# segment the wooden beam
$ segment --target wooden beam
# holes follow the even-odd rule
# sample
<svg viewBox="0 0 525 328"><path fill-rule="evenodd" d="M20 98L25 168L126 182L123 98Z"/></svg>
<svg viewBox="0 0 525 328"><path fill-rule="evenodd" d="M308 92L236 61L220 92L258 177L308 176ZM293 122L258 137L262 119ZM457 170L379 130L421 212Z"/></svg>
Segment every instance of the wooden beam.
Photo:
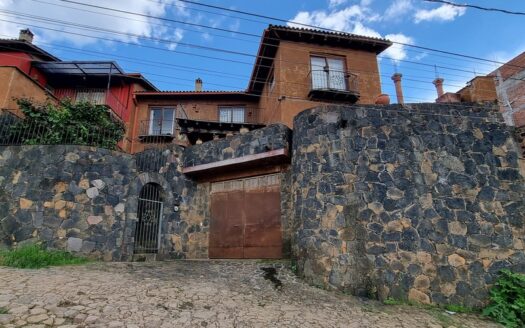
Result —
<svg viewBox="0 0 525 328"><path fill-rule="evenodd" d="M203 173L208 172L214 170L221 170L230 167L237 166L241 166L252 165L258 162L264 163L269 161L274 163L277 159L280 162L285 162L289 160L289 155L287 149L280 149L267 152L234 158L215 162L211 163L198 165L190 167L186 167L181 170L185 174L190 174Z"/></svg>

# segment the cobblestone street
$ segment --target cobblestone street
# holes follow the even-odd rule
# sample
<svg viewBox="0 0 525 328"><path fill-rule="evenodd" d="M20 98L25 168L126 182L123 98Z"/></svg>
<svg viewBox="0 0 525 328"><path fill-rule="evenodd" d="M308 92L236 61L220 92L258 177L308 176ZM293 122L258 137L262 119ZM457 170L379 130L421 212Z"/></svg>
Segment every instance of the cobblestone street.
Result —
<svg viewBox="0 0 525 328"><path fill-rule="evenodd" d="M35 270L23 270L0 267L0 308L9 313L0 314L0 327L228 327L464 327L500 327L496 324L471 315L449 315L440 310L428 310L407 306L387 306L376 302L311 287L299 281L283 263L248 261L178 261L174 262L133 263L94 263L83 266L74 266ZM278 281L268 279L272 269L261 270L269 267L276 267Z"/></svg>

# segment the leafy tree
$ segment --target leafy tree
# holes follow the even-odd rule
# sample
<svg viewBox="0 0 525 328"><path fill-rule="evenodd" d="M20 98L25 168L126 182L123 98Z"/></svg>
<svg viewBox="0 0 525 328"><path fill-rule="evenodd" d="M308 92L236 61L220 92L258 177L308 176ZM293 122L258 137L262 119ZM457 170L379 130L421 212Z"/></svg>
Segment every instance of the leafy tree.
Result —
<svg viewBox="0 0 525 328"><path fill-rule="evenodd" d="M42 144L64 144L87 145L111 149L115 149L119 141L124 137L125 127L123 123L112 116L109 107L102 105L96 105L89 102L81 102L75 103L68 99L62 101L57 105L53 104L37 105L26 99L18 99L17 102L25 117L10 126L10 138L20 143L33 145Z"/></svg>

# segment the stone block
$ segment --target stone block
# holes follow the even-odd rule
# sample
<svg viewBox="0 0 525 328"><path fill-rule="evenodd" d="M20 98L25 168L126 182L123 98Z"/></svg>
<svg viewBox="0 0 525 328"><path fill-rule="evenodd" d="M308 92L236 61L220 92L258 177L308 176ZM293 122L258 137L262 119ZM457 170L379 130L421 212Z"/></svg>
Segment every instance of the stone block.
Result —
<svg viewBox="0 0 525 328"><path fill-rule="evenodd" d="M81 248L82 248L83 240L79 238L71 237L69 237L67 241L67 250L69 251L76 252L80 252Z"/></svg>
<svg viewBox="0 0 525 328"><path fill-rule="evenodd" d="M96 225L102 222L103 220L102 216L88 216L87 219L87 223L90 225Z"/></svg>
<svg viewBox="0 0 525 328"><path fill-rule="evenodd" d="M409 290L409 292L408 297L409 301L415 302L423 304L430 304L430 298L428 295L421 291L414 288L413 288Z"/></svg>
<svg viewBox="0 0 525 328"><path fill-rule="evenodd" d="M99 189L95 187L93 187L86 190L87 197L88 196L91 200L99 195Z"/></svg>

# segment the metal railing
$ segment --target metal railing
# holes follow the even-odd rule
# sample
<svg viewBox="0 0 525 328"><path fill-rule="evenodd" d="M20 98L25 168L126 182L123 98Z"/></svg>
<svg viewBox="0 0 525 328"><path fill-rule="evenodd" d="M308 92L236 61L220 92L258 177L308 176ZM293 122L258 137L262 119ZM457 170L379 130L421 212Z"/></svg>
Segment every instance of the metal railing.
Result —
<svg viewBox="0 0 525 328"><path fill-rule="evenodd" d="M311 82L311 90L330 90L348 92L358 92L358 75L351 73L343 71L329 70L310 70Z"/></svg>
<svg viewBox="0 0 525 328"><path fill-rule="evenodd" d="M124 114L126 110L126 106L119 101L112 93L107 91L107 89L98 88L88 89L55 89L54 94L60 100L68 98L75 102L86 101L96 105L104 105L109 107L116 116L122 119Z"/></svg>
<svg viewBox="0 0 525 328"><path fill-rule="evenodd" d="M47 122L32 121L28 121L14 114L15 111L4 110L0 110L0 146L33 145L76 145L97 146L110 149L119 149L125 140L122 137L118 142L114 141L121 136L118 131L103 128L99 126L93 125L86 126L82 125L74 126L66 126L60 129L52 129Z"/></svg>

